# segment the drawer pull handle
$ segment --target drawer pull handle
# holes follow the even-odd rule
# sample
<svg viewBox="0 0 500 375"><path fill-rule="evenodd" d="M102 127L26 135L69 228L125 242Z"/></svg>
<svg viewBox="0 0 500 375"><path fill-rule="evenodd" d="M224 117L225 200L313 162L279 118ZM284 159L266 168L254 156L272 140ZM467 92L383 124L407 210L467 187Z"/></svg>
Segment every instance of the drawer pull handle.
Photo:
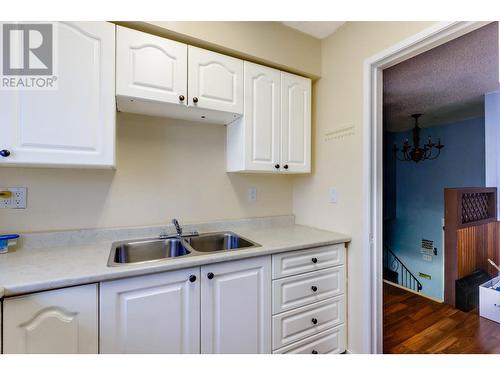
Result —
<svg viewBox="0 0 500 375"><path fill-rule="evenodd" d="M189 281L192 283L196 281L196 279L197 279L195 275L190 275L189 277Z"/></svg>
<svg viewBox="0 0 500 375"><path fill-rule="evenodd" d="M207 278L211 280L212 279L214 278L214 274L211 272L210 271L207 275Z"/></svg>
<svg viewBox="0 0 500 375"><path fill-rule="evenodd" d="M315 318L311 318L313 319L311 320L314 325L316 325L318 322L319 321Z"/></svg>
<svg viewBox="0 0 500 375"><path fill-rule="evenodd" d="M318 286L312 286L311 288L313 292L316 292L318 288L316 287Z"/></svg>
<svg viewBox="0 0 500 375"><path fill-rule="evenodd" d="M318 354L318 351L314 350L313 349L311 353L314 354Z"/></svg>
<svg viewBox="0 0 500 375"><path fill-rule="evenodd" d="M310 260L314 263L317 263L318 259L315 257L314 257Z"/></svg>

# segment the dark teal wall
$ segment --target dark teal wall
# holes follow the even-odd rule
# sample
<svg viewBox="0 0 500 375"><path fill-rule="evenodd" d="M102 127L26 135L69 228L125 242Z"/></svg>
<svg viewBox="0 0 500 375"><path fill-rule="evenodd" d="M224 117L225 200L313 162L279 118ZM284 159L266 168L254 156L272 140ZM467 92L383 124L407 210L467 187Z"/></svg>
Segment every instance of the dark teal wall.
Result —
<svg viewBox="0 0 500 375"><path fill-rule="evenodd" d="M444 187L466 187L485 186L485 156L484 117L451 124L446 124L422 129L421 137L424 142L430 135L435 142L439 137L445 146L439 159L419 163L394 161L389 145L386 143L386 160L390 160L383 166L389 169L384 174L384 190L395 193L386 195L388 200L384 205L389 213L391 208L395 206L395 216L385 215L384 240L417 278L419 272L432 275L432 280L418 278L423 285L422 293L437 299L443 299L443 240L442 221L444 217ZM434 241L434 245L438 251L437 256L433 256L431 262L423 260L420 250L422 238ZM400 146L406 138L412 139L410 132L386 134L387 141L392 137Z"/></svg>

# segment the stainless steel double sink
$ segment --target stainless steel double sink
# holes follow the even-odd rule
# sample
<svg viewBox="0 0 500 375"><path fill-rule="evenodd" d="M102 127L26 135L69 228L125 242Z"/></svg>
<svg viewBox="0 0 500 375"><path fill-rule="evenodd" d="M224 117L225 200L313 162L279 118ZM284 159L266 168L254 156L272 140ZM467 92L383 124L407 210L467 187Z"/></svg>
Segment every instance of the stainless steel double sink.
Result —
<svg viewBox="0 0 500 375"><path fill-rule="evenodd" d="M252 241L242 237L232 232L222 232L208 233L190 236L159 238L113 242L108 262L108 266L116 266L130 264L136 264L152 262L156 262L171 258L192 256L251 248L262 246Z"/></svg>

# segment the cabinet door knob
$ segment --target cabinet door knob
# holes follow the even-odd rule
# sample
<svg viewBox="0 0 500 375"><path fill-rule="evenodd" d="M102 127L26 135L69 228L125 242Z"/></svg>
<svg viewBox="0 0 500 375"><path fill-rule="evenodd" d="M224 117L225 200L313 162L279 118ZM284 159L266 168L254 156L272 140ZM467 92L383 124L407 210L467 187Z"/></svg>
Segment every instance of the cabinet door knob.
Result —
<svg viewBox="0 0 500 375"><path fill-rule="evenodd" d="M311 288L313 292L316 292L318 288L316 287L318 286L312 286Z"/></svg>
<svg viewBox="0 0 500 375"><path fill-rule="evenodd" d="M278 169L280 168L280 165L279 164L275 164L275 168Z"/></svg>
<svg viewBox="0 0 500 375"><path fill-rule="evenodd" d="M197 278L196 277L195 275L190 275L189 277L189 281L193 283L194 282L195 282Z"/></svg>
<svg viewBox="0 0 500 375"><path fill-rule="evenodd" d="M289 168L287 164L285 164L284 167L284 169L288 169Z"/></svg>
<svg viewBox="0 0 500 375"><path fill-rule="evenodd" d="M214 274L211 272L210 271L207 275L208 280L209 279L213 279L214 278Z"/></svg>
<svg viewBox="0 0 500 375"><path fill-rule="evenodd" d="M315 325L319 322L318 321L316 318L312 318L311 322Z"/></svg>
<svg viewBox="0 0 500 375"><path fill-rule="evenodd" d="M314 263L318 263L316 262L318 261L316 257L314 257L310 260Z"/></svg>
<svg viewBox="0 0 500 375"><path fill-rule="evenodd" d="M9 157L11 153L10 152L9 150L3 149L4 150L0 150L0 156L5 157Z"/></svg>
<svg viewBox="0 0 500 375"><path fill-rule="evenodd" d="M197 97L193 97L192 101L193 99L193 103L197 103L198 102L198 98Z"/></svg>
<svg viewBox="0 0 500 375"><path fill-rule="evenodd" d="M183 95L179 95L179 99L181 102L185 100L185 96Z"/></svg>
<svg viewBox="0 0 500 375"><path fill-rule="evenodd" d="M310 353L314 354L318 354L319 353L315 350L311 350L313 351Z"/></svg>

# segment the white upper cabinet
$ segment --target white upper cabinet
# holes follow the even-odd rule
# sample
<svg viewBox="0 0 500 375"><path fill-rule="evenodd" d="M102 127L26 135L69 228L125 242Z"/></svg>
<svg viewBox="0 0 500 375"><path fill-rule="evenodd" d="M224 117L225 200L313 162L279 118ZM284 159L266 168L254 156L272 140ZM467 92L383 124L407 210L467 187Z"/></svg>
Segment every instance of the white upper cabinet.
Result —
<svg viewBox="0 0 500 375"><path fill-rule="evenodd" d="M260 65L245 62L244 76L245 80L244 116L227 126L227 172L268 172L291 173L309 173L311 160L311 80L306 78L279 71Z"/></svg>
<svg viewBox="0 0 500 375"><path fill-rule="evenodd" d="M188 51L189 59L188 80L189 106L198 108L228 112L236 114L235 118L243 113L243 61L239 59L191 46L189 46Z"/></svg>
<svg viewBox="0 0 500 375"><path fill-rule="evenodd" d="M98 354L98 319L97 296L97 284L80 286L25 295L18 297L5 298L3 324L4 330L3 351L7 354Z"/></svg>
<svg viewBox="0 0 500 375"><path fill-rule="evenodd" d="M291 173L306 173L310 172L311 162L311 83L310 79L282 72L281 81L281 96L282 102L281 113L282 133L281 146L281 161L284 169Z"/></svg>
<svg viewBox="0 0 500 375"><path fill-rule="evenodd" d="M186 269L101 283L100 297L101 325L101 352L107 354L113 353L122 354L142 353L163 354L199 353L200 343L200 268Z"/></svg>
<svg viewBox="0 0 500 375"><path fill-rule="evenodd" d="M27 166L63 166L114 167L115 146L115 25L105 22L55 22L53 26L54 69L53 73L57 83L53 89L30 89L0 90L0 113L2 113L0 147L3 151L0 157L0 165ZM22 38L11 38L13 50L23 48Z"/></svg>
<svg viewBox="0 0 500 375"><path fill-rule="evenodd" d="M244 62L244 84L245 88L244 103L244 117L228 127L228 142L227 146L228 154L228 170L233 171L243 170L262 171L272 171L279 170L280 156L280 137L281 127L280 123L281 111L280 105L281 89L281 78L280 71L250 62Z"/></svg>
<svg viewBox="0 0 500 375"><path fill-rule="evenodd" d="M201 267L202 288L201 299L201 354L265 354L271 352L271 256L265 256L209 265Z"/></svg>
<svg viewBox="0 0 500 375"><path fill-rule="evenodd" d="M116 95L126 97L130 99L139 98L146 100L185 105L187 101L187 45L149 34L117 26L116 37L116 52L117 56L116 71Z"/></svg>

